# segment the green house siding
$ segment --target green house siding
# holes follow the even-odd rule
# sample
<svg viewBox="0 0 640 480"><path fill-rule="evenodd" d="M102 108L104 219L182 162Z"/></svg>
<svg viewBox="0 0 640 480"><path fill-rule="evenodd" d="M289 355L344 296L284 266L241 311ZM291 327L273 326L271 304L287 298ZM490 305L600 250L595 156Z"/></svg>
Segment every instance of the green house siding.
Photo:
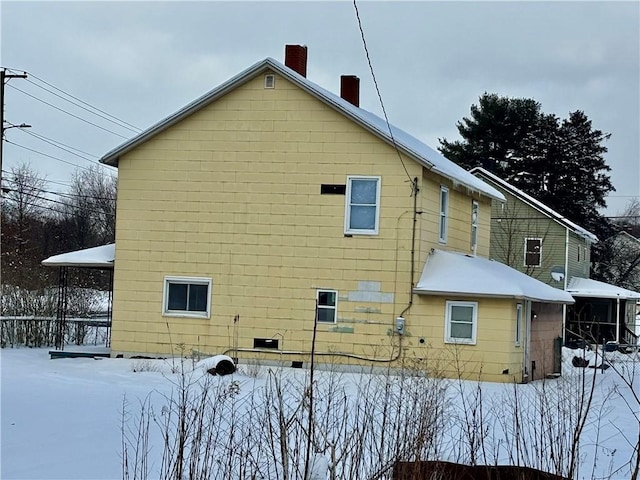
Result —
<svg viewBox="0 0 640 480"><path fill-rule="evenodd" d="M590 254L591 244L585 239L579 236L573 232L569 232L568 260L567 265L567 278L576 277L581 277L588 278L590 269Z"/></svg>
<svg viewBox="0 0 640 480"><path fill-rule="evenodd" d="M505 204L497 201L492 202L491 237L490 256L495 259L556 288L564 288L563 282L554 281L551 276L552 267L558 266L565 267L566 228L521 201L506 191L502 191L507 200ZM539 266L531 266L525 265L525 242L526 238L535 239L541 239L541 254Z"/></svg>

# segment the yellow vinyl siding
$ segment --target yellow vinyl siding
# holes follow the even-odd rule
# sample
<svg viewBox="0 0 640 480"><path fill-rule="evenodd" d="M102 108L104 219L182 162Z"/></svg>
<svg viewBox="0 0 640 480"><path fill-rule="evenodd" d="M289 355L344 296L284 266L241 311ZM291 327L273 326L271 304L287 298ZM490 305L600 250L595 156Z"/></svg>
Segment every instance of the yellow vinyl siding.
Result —
<svg viewBox="0 0 640 480"><path fill-rule="evenodd" d="M473 299L450 296L444 297L420 296L418 300L420 315L412 317L412 322L407 324L407 346L416 357L427 359L431 362L436 361L440 371L447 377L461 377L467 379L476 379L480 378L491 381L507 382L522 381L523 349L515 346L515 309L516 301L507 299ZM445 304L447 300L474 301L478 303L478 316L476 345L444 344L445 326ZM509 374L501 373L507 369Z"/></svg>
<svg viewBox="0 0 640 480"><path fill-rule="evenodd" d="M399 352L400 337L391 335L395 319L409 303L413 204L409 179L418 178L420 189L417 223L414 282L418 279L430 248L437 246L438 189L444 180L404 156L404 167L392 147L278 75L274 89L263 89L263 76L259 76L144 143L119 159L119 171L112 351L125 353L176 354L180 348L218 354L233 347L252 348L254 338L279 338L281 351L310 351L317 289L338 290L337 323L318 325L316 351L346 353L386 360ZM348 174L381 177L379 235L344 236L345 195L320 195L321 184L346 184ZM163 316L163 282L166 275L212 278L210 319ZM488 254L488 199L474 197L464 189L450 185L448 249L470 252L471 198L480 203L478 254ZM406 313L408 331L420 327L443 350L444 299L414 297L414 307ZM489 341L483 325L478 328L479 345L472 349L474 357L497 348L494 332L501 327L498 307L494 326L487 326L494 340ZM412 356L423 347L414 347L415 333L402 339L402 356ZM502 381L513 381L494 372L508 361L501 352L486 377ZM360 362L346 357L324 357L336 362ZM308 360L308 356L287 355L284 360ZM257 353L256 357L280 360L277 355ZM513 302L496 300L498 306ZM252 354L241 352L238 356L245 358Z"/></svg>

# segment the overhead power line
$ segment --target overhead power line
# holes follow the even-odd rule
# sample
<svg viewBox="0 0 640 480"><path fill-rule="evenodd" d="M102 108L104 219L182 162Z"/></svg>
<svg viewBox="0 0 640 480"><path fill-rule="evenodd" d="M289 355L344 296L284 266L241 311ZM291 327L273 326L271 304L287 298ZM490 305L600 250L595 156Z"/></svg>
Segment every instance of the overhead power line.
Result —
<svg viewBox="0 0 640 480"><path fill-rule="evenodd" d="M84 152L71 146L66 145L62 143L44 136L37 133L32 130L20 130L24 133L32 136L38 139L55 147L73 155L83 159L94 163L98 163L97 156ZM90 158L84 155L89 155L95 158ZM77 153L75 152L80 152L84 154Z"/></svg>
<svg viewBox="0 0 640 480"><path fill-rule="evenodd" d="M110 122L122 128L126 129L135 133L139 133L141 130L135 127L130 126L118 120L114 120L107 115L109 114L104 115L100 113L97 113L86 107L70 100L57 93L38 84L27 79L28 82L37 87L61 99L77 107L101 118Z"/></svg>
<svg viewBox="0 0 640 480"><path fill-rule="evenodd" d="M72 186L73 182L71 181L64 182L60 181L51 180L46 178L34 176L34 180L40 181L53 184L58 185L65 187L69 187ZM16 175L13 172L9 171L2 169L3 179L5 175L13 175L15 179ZM114 172L109 172L112 173Z"/></svg>
<svg viewBox="0 0 640 480"><path fill-rule="evenodd" d="M90 168L85 166L80 165L63 159L25 146L5 139L5 142L15 146L52 159L72 166L86 170L90 170ZM100 165L98 166L104 167L113 168L109 166L99 162L95 162L95 165Z"/></svg>
<svg viewBox="0 0 640 480"><path fill-rule="evenodd" d="M362 41L367 61L374 84L384 117L390 136L393 146L408 178L412 185L412 190L418 186L414 185L410 175L406 167L396 143L384 104L374 71L365 37L365 35L360 16L356 0L353 0L353 4ZM417 191L412 193L417 195Z"/></svg>
<svg viewBox="0 0 640 480"><path fill-rule="evenodd" d="M7 85L11 88L18 91L27 96L32 98L57 110L81 121L91 125L102 130L117 136L126 140L129 137L127 137L93 122L92 122L72 113L40 98L25 91L12 85Z"/></svg>
<svg viewBox="0 0 640 480"><path fill-rule="evenodd" d="M65 98L34 82L28 81L33 85L61 98L66 101L82 108L80 104L98 112L103 115L109 118L114 123L118 124L124 128L127 128L133 131L140 132L142 129L111 114L102 109L99 108L58 87L36 75L31 72L5 67L6 69L15 72L20 72L26 74L69 98ZM98 115L91 111L89 112Z"/></svg>

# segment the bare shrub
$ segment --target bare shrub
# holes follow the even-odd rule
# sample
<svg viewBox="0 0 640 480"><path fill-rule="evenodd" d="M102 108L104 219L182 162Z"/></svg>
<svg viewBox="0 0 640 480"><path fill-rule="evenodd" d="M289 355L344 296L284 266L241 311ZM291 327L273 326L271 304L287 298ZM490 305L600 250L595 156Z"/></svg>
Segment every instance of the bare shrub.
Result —
<svg viewBox="0 0 640 480"><path fill-rule="evenodd" d="M136 417L127 412L133 426L123 425L123 478L140 478L141 464L150 465L149 454L139 440L152 437L151 427L155 426L155 437L163 444L159 478L261 478L302 479L304 475L306 445L309 437L307 426L309 398L308 372L285 368L269 369L264 379L247 377L246 382L236 375L217 377L202 374L198 369L190 371L183 367L172 380L174 389L170 395L146 400ZM445 398L448 382L425 375L422 371L405 369L401 375L342 374L328 371L317 371L314 382L312 453L309 477L325 469L331 479L372 478L391 478L393 466L398 460L415 460L431 458L437 454L442 428L446 425ZM145 414L150 421L140 420Z"/></svg>
<svg viewBox="0 0 640 480"><path fill-rule="evenodd" d="M157 363L152 361L148 359L136 359L131 364L131 371L135 373L142 372L161 372L162 369L160 367Z"/></svg>

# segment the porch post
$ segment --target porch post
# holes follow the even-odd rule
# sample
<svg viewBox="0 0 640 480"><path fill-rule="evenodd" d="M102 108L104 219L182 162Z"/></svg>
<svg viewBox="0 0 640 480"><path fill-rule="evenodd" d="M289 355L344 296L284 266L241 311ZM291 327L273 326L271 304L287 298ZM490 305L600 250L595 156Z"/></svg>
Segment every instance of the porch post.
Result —
<svg viewBox="0 0 640 480"><path fill-rule="evenodd" d="M616 300L616 343L620 344L620 298L619 293Z"/></svg>

